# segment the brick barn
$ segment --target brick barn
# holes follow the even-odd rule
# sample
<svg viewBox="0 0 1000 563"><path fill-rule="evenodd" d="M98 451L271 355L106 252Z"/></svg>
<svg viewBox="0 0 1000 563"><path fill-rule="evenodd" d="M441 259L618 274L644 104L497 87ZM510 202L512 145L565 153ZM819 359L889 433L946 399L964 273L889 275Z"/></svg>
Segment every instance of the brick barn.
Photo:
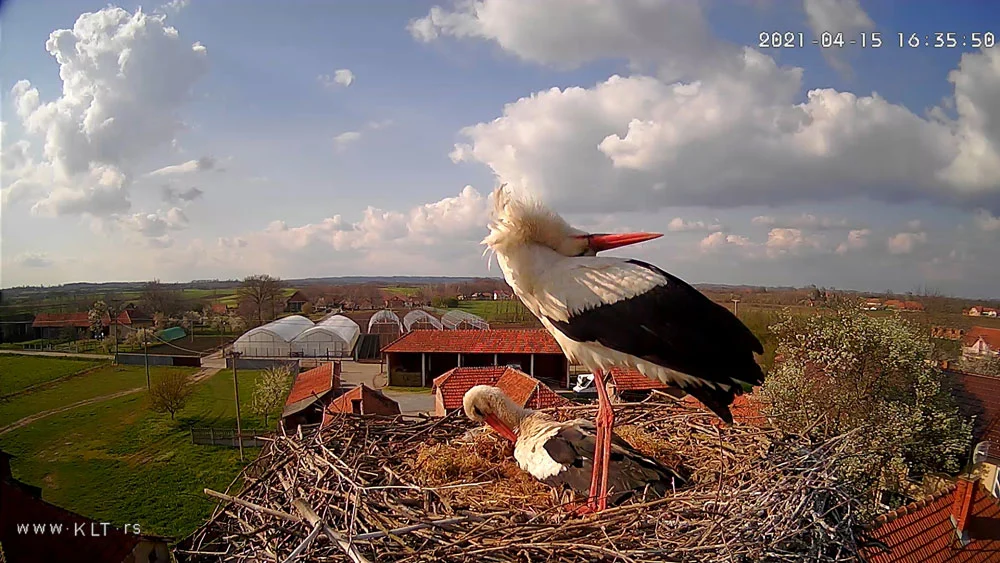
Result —
<svg viewBox="0 0 1000 563"><path fill-rule="evenodd" d="M393 416L401 414L399 404L394 400L384 395L381 391L373 389L361 383L352 389L346 391L331 402L324 413L323 418L323 426L327 426L331 422L331 417L340 413L364 415L370 415Z"/></svg>
<svg viewBox="0 0 1000 563"><path fill-rule="evenodd" d="M444 416L448 413L462 408L464 394L475 385L489 385L499 388L518 405L533 409L539 409L570 404L569 400L556 393L542 382L519 370L513 368L500 366L501 367L478 367L454 368L434 379L433 392L435 399L434 416Z"/></svg>
<svg viewBox="0 0 1000 563"><path fill-rule="evenodd" d="M387 361L390 384L400 386L429 386L435 378L456 367L513 366L555 388L566 388L569 384L569 364L553 337L543 329L498 329L494 330L417 330L407 333L382 349Z"/></svg>

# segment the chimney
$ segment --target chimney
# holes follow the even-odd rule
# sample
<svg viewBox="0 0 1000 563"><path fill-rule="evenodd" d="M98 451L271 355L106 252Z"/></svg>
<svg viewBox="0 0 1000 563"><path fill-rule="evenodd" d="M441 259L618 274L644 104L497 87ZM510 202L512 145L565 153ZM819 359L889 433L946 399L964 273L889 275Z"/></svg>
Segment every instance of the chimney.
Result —
<svg viewBox="0 0 1000 563"><path fill-rule="evenodd" d="M954 494L954 499L951 510L951 520L955 527L958 536L963 545L967 544L969 539L967 528L971 506L975 493L976 481L964 475L958 478Z"/></svg>
<svg viewBox="0 0 1000 563"><path fill-rule="evenodd" d="M335 392L340 390L341 382L340 378L341 372L341 361L335 361L330 364L331 366L331 387Z"/></svg>

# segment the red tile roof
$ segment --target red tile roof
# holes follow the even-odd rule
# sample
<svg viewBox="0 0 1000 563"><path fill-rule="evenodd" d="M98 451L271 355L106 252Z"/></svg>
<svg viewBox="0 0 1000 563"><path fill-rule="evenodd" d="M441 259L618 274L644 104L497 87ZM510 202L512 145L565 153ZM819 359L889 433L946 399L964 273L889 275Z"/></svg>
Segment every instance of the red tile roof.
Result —
<svg viewBox="0 0 1000 563"><path fill-rule="evenodd" d="M996 328L991 328L979 326L974 326L967 331L963 340L963 345L968 347L974 345L981 337L992 350L1000 350L1000 329Z"/></svg>
<svg viewBox="0 0 1000 563"><path fill-rule="evenodd" d="M640 391L656 389L667 389L667 385L658 380L647 377L638 371L633 369L615 368L610 369L610 376L613 384L618 392L627 391Z"/></svg>
<svg viewBox="0 0 1000 563"><path fill-rule="evenodd" d="M979 483L973 483L960 479L958 483L942 493L907 505L876 519L872 536L889 546L891 551L885 552L876 547L868 548L867 557L870 563L953 563L986 563L1000 561L1000 503ZM969 542L960 541L955 524L961 525L965 513L964 536Z"/></svg>
<svg viewBox="0 0 1000 563"><path fill-rule="evenodd" d="M303 400L316 396L322 397L326 393L339 386L339 378L334 382L333 372L335 363L323 363L316 368L300 373L296 377L285 403L286 407Z"/></svg>
<svg viewBox="0 0 1000 563"><path fill-rule="evenodd" d="M562 354L562 351L552 336L544 329L507 329L503 330L416 330L408 333L383 348L383 352L394 353L485 353L516 354Z"/></svg>
<svg viewBox="0 0 1000 563"><path fill-rule="evenodd" d="M516 403L529 408L538 409L569 404L569 400L557 394L540 381L517 369L505 367L474 367L470 368L455 368L434 379L432 390L435 394L440 390L445 410L461 409L464 395L468 390L477 385L490 385L498 387Z"/></svg>
<svg viewBox="0 0 1000 563"><path fill-rule="evenodd" d="M56 328L65 327L90 328L89 312L76 312L74 313L40 313L35 316L32 326L34 328ZM125 325L132 325L131 319L127 311L122 311L118 317L118 324ZM106 327L112 323L109 315L105 314L102 320L102 325Z"/></svg>
<svg viewBox="0 0 1000 563"><path fill-rule="evenodd" d="M361 412L354 414L375 414L389 416L397 415L401 413L399 405L396 401L386 396L381 392L368 387L363 383L339 396L327 407L323 420L323 427L329 423L328 414L337 413L354 413L352 401L360 401Z"/></svg>
<svg viewBox="0 0 1000 563"><path fill-rule="evenodd" d="M975 417L973 435L975 442L988 441L992 444L990 448L991 455L1000 456L1000 377L990 376L950 370L955 379L955 385L953 392L959 403L960 409L965 416Z"/></svg>
<svg viewBox="0 0 1000 563"><path fill-rule="evenodd" d="M745 393L735 397L733 402L729 407L735 421L744 424L761 427L769 424L766 416L761 412L760 408L763 400L760 396L753 393ZM708 410L700 401L691 395L686 395L683 400L689 403L698 405ZM754 390L759 389L755 386Z"/></svg>

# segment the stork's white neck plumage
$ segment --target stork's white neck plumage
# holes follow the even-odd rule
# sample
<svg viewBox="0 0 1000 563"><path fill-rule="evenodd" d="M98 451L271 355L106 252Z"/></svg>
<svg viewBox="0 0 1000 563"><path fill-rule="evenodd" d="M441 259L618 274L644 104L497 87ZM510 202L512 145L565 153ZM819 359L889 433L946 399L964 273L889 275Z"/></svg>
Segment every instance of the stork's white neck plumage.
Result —
<svg viewBox="0 0 1000 563"><path fill-rule="evenodd" d="M535 297L539 282L552 267L567 258L548 247L534 244L527 244L511 248L504 252L496 252L497 260L507 282L517 296L535 315L541 317L542 313L539 302Z"/></svg>

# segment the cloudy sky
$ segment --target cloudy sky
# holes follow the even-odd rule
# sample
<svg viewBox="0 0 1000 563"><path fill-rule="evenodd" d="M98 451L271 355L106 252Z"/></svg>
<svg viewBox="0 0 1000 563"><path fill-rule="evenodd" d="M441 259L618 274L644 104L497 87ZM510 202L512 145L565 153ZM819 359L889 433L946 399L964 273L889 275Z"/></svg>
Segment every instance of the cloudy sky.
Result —
<svg viewBox="0 0 1000 563"><path fill-rule="evenodd" d="M973 48L1000 16L994 3L827 0L711 0L522 0L275 2L232 0L177 0L161 5L74 0L12 0L2 8L2 269L1 286L86 281L227 278L265 271L284 278L349 275L496 275L481 254L490 192L500 181L534 193L583 228L605 231L643 229L668 234L627 253L655 263L692 282L830 286L875 291L927 288L958 296L1000 296L1000 48ZM760 32L803 33L804 46L760 47ZM867 46L812 46L824 31L858 41L867 36ZM938 31L955 31L954 47L933 48ZM898 33L917 34L918 47L899 47Z"/></svg>

